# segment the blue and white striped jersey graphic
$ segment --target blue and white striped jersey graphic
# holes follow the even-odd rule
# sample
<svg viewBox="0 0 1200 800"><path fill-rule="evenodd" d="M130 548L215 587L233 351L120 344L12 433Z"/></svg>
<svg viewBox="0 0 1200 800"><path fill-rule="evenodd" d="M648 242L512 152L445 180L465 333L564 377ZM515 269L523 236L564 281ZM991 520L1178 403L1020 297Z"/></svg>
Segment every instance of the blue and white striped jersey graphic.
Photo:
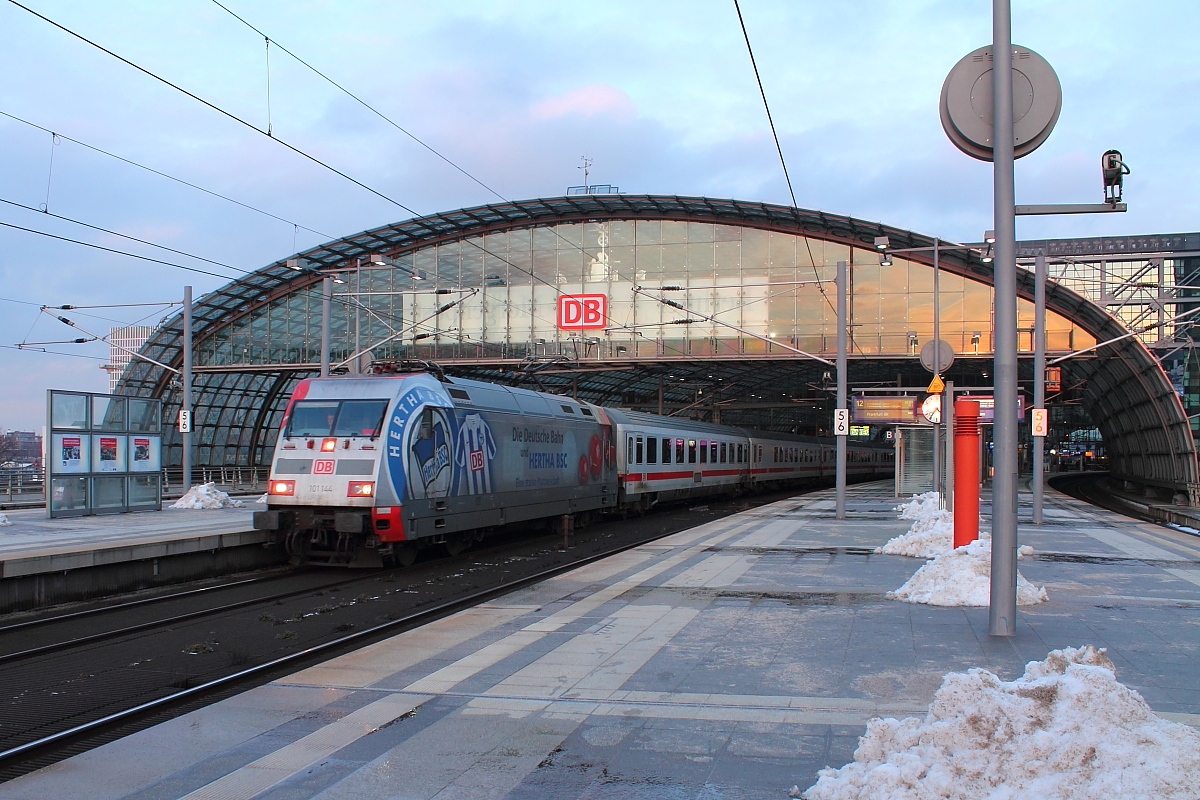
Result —
<svg viewBox="0 0 1200 800"><path fill-rule="evenodd" d="M459 485L458 494L482 494L492 491L492 484L490 474L490 465L497 452L496 444L489 427L479 414L468 414L463 419L460 427L454 461L459 469Z"/></svg>

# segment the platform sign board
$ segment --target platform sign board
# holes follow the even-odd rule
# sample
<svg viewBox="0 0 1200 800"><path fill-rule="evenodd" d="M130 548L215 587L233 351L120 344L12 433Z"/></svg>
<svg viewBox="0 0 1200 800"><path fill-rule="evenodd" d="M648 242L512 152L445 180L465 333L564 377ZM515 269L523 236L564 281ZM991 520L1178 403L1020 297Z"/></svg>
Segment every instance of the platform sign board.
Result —
<svg viewBox="0 0 1200 800"><path fill-rule="evenodd" d="M849 410L843 408L835 409L834 424L834 436L848 436L850 432L849 415Z"/></svg>
<svg viewBox="0 0 1200 800"><path fill-rule="evenodd" d="M857 423L890 424L918 424L923 421L919 416L920 398L915 396L893 396L857 395L852 398L850 407L851 421Z"/></svg>
<svg viewBox="0 0 1200 800"><path fill-rule="evenodd" d="M994 397L990 395L960 395L957 399L978 401L980 406L979 415L979 422L982 424L990 424L994 422ZM1016 420L1019 422L1023 421L1025 414L1025 396L1018 394L1017 399L1017 407Z"/></svg>
<svg viewBox="0 0 1200 800"><path fill-rule="evenodd" d="M1035 437L1046 437L1048 433L1048 410L1044 408L1034 408L1032 411L1032 416L1031 435Z"/></svg>
<svg viewBox="0 0 1200 800"><path fill-rule="evenodd" d="M162 509L161 419L161 400L155 399L48 389L47 398L48 451L46 460L47 512L50 518Z"/></svg>

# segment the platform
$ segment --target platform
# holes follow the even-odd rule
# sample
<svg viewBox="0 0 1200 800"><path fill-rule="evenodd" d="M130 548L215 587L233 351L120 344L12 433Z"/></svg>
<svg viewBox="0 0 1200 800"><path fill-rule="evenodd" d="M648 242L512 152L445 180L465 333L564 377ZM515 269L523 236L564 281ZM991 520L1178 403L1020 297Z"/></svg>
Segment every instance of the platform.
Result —
<svg viewBox="0 0 1200 800"><path fill-rule="evenodd" d="M1 785L2 800L208 799L489 798L785 798L791 785L810 786L819 768L847 763L870 716L922 715L944 673L982 666L1010 679L1052 649L1089 643L1107 647L1121 681L1137 689L1162 717L1200 726L1200 537L1123 518L1048 490L1045 526L1021 525L1020 538L1039 552L1019 564L1023 576L1049 590L1050 602L1019 610L1017 636L1004 639L987 636L987 609L938 608L886 600L923 562L869 552L909 526L896 518L890 483L851 487L848 520L833 520L832 493L824 492L762 506L662 539L311 668Z"/></svg>
<svg viewBox="0 0 1200 800"><path fill-rule="evenodd" d="M39 605L83 599L101 594L143 588L151 583L190 579L210 574L261 566L273 559L260 552L270 534L252 529L252 511L259 507L251 500L242 508L200 510L186 509L48 519L44 509L11 510L5 513L12 525L0 527L0 613Z"/></svg>

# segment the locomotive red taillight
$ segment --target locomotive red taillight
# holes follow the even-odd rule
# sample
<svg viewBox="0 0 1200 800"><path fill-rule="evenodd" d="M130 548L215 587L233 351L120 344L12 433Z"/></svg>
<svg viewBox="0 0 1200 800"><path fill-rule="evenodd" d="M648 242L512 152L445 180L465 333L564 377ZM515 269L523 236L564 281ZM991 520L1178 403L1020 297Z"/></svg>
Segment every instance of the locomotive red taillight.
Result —
<svg viewBox="0 0 1200 800"><path fill-rule="evenodd" d="M374 493L374 482L361 482L353 481L348 483L347 497L371 497Z"/></svg>
<svg viewBox="0 0 1200 800"><path fill-rule="evenodd" d="M294 496L295 480L278 480L270 482L269 490L269 494L273 495Z"/></svg>
<svg viewBox="0 0 1200 800"><path fill-rule="evenodd" d="M320 448L322 452L332 452L336 450L337 442L337 438L326 438L322 440Z"/></svg>

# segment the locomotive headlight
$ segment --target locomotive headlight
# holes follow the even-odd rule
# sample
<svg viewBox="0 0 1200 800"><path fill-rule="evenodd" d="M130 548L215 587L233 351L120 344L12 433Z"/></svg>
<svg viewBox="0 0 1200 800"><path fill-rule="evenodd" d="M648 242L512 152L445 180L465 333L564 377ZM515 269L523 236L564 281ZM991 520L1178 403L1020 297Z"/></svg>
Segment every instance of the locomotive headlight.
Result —
<svg viewBox="0 0 1200 800"><path fill-rule="evenodd" d="M273 495L293 496L294 492L295 481L291 480L279 480L270 482L269 493Z"/></svg>
<svg viewBox="0 0 1200 800"><path fill-rule="evenodd" d="M349 482L347 494L348 497L369 497L373 496L374 482Z"/></svg>
<svg viewBox="0 0 1200 800"><path fill-rule="evenodd" d="M321 443L321 451L326 452L331 452L335 451L337 444L337 438L324 438Z"/></svg>

